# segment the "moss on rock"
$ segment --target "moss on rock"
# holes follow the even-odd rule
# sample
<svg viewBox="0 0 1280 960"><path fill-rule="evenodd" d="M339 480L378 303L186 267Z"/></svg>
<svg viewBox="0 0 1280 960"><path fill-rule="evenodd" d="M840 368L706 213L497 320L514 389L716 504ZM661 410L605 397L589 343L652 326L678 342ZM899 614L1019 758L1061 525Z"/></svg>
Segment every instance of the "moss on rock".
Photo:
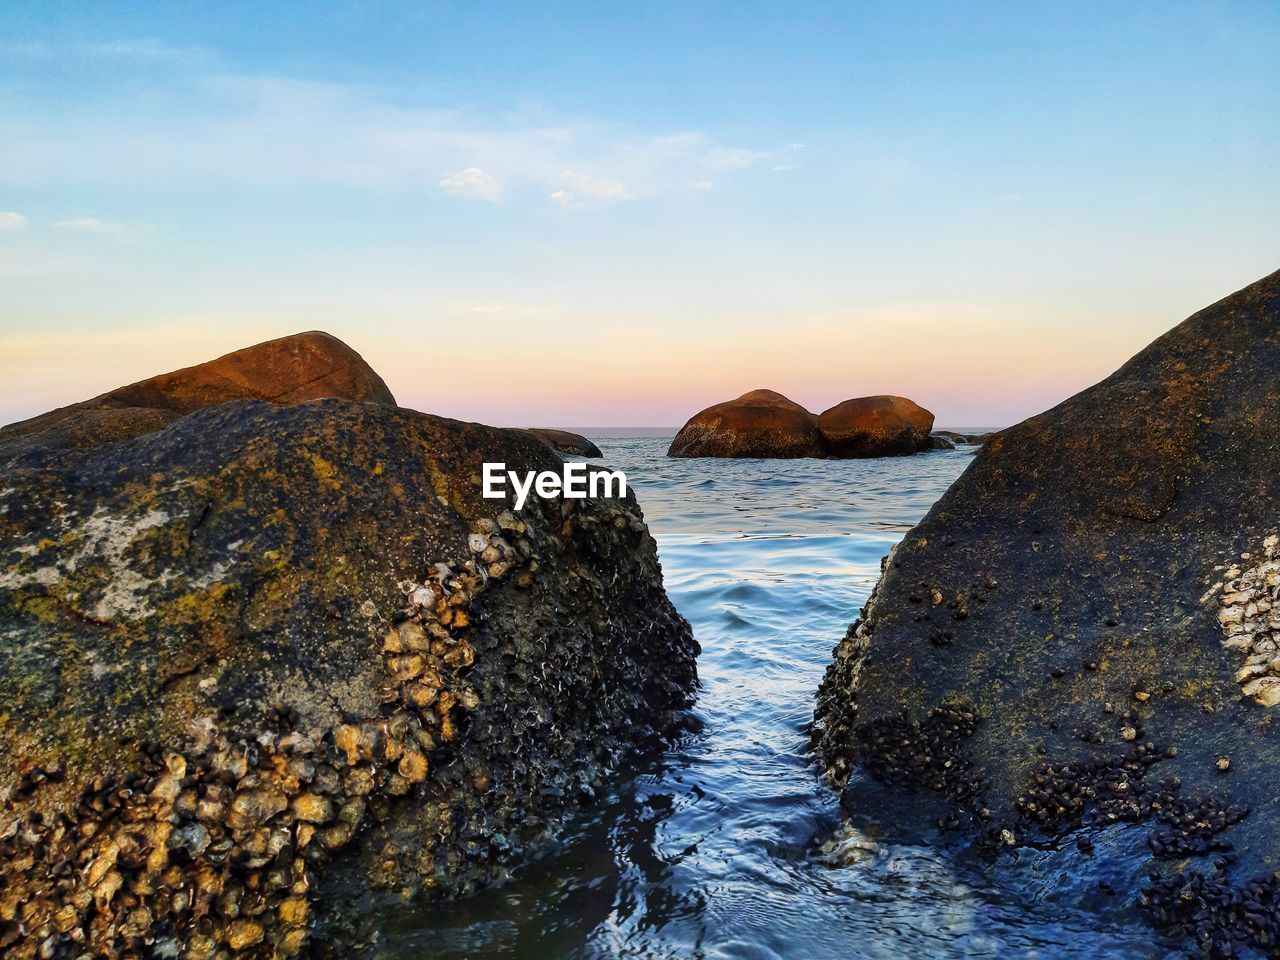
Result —
<svg viewBox="0 0 1280 960"><path fill-rule="evenodd" d="M505 875L568 811L599 788L620 756L649 739L689 700L697 644L663 592L656 551L635 500L531 501L519 515L480 495L481 463L501 459L513 469L558 469L559 458L529 436L368 403L318 399L290 407L239 401L188 414L142 436L96 445L10 444L0 483L0 704L0 950L7 956L278 956L299 954L334 909L327 893L345 880L423 897L462 895Z"/></svg>

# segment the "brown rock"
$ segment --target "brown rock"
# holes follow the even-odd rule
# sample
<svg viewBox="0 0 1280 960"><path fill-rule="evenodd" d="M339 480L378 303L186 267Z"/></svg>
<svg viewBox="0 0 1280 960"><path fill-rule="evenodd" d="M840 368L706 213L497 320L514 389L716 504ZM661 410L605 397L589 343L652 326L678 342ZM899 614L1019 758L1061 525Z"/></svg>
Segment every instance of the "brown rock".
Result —
<svg viewBox="0 0 1280 960"><path fill-rule="evenodd" d="M818 420L812 413L775 391L760 389L746 393L736 399L711 406L692 417L674 438L667 456L688 457L792 458L825 456L827 451L818 427Z"/></svg>
<svg viewBox="0 0 1280 960"><path fill-rule="evenodd" d="M395 399L380 376L352 349L330 334L314 331L257 344L205 363L153 377L82 402L0 428L0 451L21 438L23 445L37 444L45 448L86 447L152 433L187 413L237 400L261 400L283 406L327 397L395 406Z"/></svg>
<svg viewBox="0 0 1280 960"><path fill-rule="evenodd" d="M828 409L817 418L819 428L832 455L843 458L887 456L914 453L932 448L929 436L934 420L933 414L906 398L882 395L847 400Z"/></svg>

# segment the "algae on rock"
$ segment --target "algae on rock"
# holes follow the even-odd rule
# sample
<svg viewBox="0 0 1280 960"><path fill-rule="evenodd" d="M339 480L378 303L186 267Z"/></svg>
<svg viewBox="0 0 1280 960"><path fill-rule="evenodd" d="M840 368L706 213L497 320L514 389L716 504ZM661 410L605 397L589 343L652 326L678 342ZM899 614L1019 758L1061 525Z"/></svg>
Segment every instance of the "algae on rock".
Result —
<svg viewBox="0 0 1280 960"><path fill-rule="evenodd" d="M532 500L519 515L480 495L481 463L497 459L523 470L556 469L559 458L527 434L432 417L383 404L331 399L286 406L243 400L189 413L141 435L94 445L9 441L0 457L0 683L0 950L6 955L296 955L332 910L326 892L343 878L402 896L455 897L502 877L568 813L600 788L619 759L668 727L692 695L697 645L663 591L656 551L635 500Z"/></svg>

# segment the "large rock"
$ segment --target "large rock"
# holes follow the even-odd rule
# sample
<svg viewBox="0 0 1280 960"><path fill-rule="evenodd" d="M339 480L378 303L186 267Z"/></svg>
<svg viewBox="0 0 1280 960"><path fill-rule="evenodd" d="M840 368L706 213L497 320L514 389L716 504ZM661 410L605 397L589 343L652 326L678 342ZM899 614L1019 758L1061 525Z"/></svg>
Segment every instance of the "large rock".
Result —
<svg viewBox="0 0 1280 960"><path fill-rule="evenodd" d="M820 457L855 458L901 455L929 450L935 446L930 437L934 416L908 399L890 396L865 397L847 400L817 416L777 392L769 390L754 390L736 399L711 406L691 418L673 440L667 456L680 457L781 458Z"/></svg>
<svg viewBox="0 0 1280 960"><path fill-rule="evenodd" d="M692 417L679 432L669 447L668 457L724 457L769 458L819 457L827 454L814 414L773 390L760 389L748 392L735 399L711 406Z"/></svg>
<svg viewBox="0 0 1280 960"><path fill-rule="evenodd" d="M157 376L0 429L0 452L12 448L85 446L120 440L150 432L188 413L235 400L256 399L278 404L292 404L320 398L337 398L395 406L395 400L385 383L353 349L327 333L312 331L258 344L192 367Z"/></svg>
<svg viewBox="0 0 1280 960"><path fill-rule="evenodd" d="M530 428L526 431L552 449L558 452L590 458L601 458L603 454L597 445L587 438L578 434L568 431L550 428Z"/></svg>
<svg viewBox="0 0 1280 960"><path fill-rule="evenodd" d="M1280 276L1279 272L1192 316L1100 383L1034 419L990 437L972 464L890 557L876 592L839 647L820 691L814 732L820 753L855 816L872 811L885 830L928 837L936 820L963 825L988 851L1031 846L1043 889L1078 889L1085 877L1102 880L1121 910L1140 909L1164 933L1191 938L1197 951L1226 957L1244 943L1273 956L1280 941L1280 721L1280 547ZM1057 841L1068 833L1079 838L1079 850Z"/></svg>
<svg viewBox="0 0 1280 960"><path fill-rule="evenodd" d="M505 875L569 810L601 789L614 763L670 724L695 684L696 643L663 591L655 547L634 500L531 500L519 514L481 495L481 464L496 459L517 470L559 470L560 458L522 431L491 429L372 403L327 399L287 406L241 400L190 413L140 436L79 448L12 439L0 456L0 950L5 957L70 956L254 956L295 955L318 925L327 941L342 930L333 920L379 890L395 896L460 896ZM287 379L271 399L297 399L312 387ZM370 381L353 392L390 402Z"/></svg>
<svg viewBox="0 0 1280 960"><path fill-rule="evenodd" d="M847 400L824 411L818 418L818 425L831 455L843 458L877 457L917 453L934 447L929 437L934 421L934 415L907 398L882 395Z"/></svg>

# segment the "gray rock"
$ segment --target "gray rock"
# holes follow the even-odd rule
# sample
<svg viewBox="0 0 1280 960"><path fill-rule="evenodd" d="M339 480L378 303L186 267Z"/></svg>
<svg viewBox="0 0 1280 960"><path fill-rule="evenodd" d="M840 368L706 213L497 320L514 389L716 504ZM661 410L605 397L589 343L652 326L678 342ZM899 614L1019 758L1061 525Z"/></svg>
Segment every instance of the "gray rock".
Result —
<svg viewBox="0 0 1280 960"><path fill-rule="evenodd" d="M814 736L819 752L853 812L870 810L905 835L931 837L938 819L963 825L993 852L1014 844L1058 849L1061 836L1076 833L1102 872L1133 878L1116 899L1123 908L1140 909L1166 934L1191 936L1198 951L1214 952L1230 941L1273 952L1280 933L1280 814L1275 785L1280 773L1280 659L1280 548L1280 272L1201 311L1150 345L1109 378L1041 415L991 437L968 469L894 551L872 598L839 646L819 693ZM1079 880L1065 873L1038 882L1068 886ZM1240 859L1216 862L1227 848Z"/></svg>

